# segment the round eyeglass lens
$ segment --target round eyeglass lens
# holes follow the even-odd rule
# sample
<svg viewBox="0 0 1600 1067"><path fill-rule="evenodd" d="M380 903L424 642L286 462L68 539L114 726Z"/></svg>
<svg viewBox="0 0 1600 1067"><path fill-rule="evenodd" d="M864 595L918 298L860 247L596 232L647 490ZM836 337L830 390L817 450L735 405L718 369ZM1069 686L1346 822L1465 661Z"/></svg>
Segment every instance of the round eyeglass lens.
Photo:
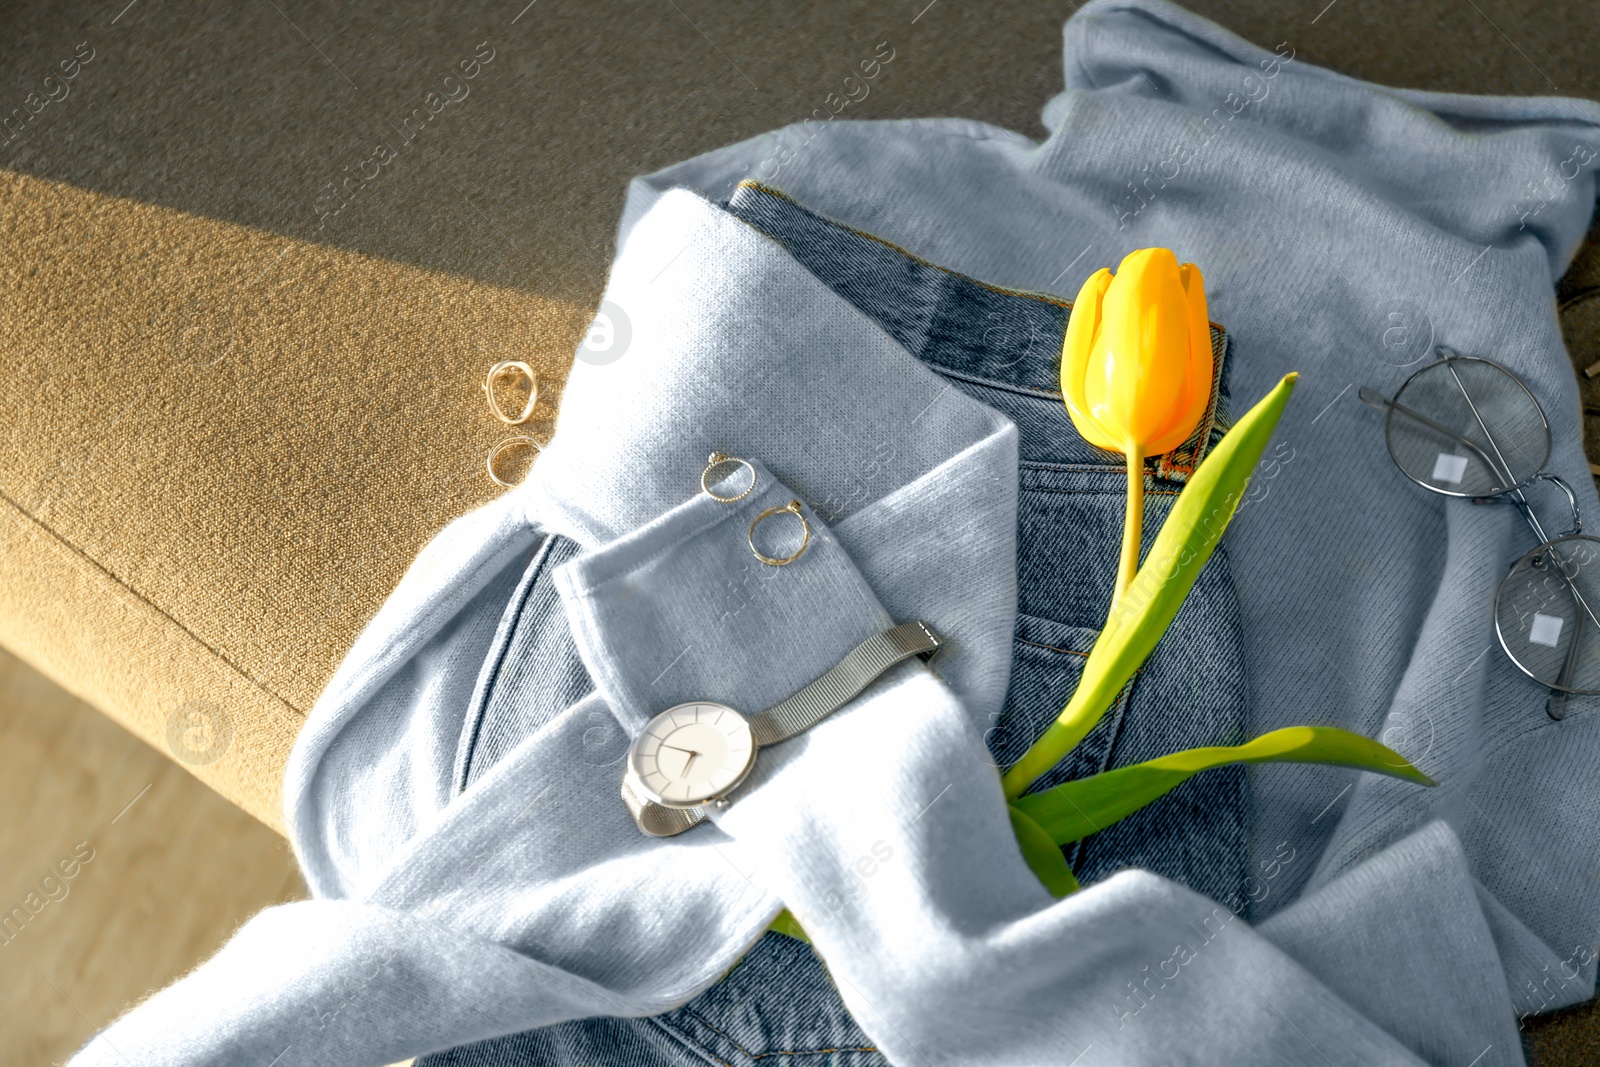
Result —
<svg viewBox="0 0 1600 1067"><path fill-rule="evenodd" d="M1408 379L1394 399L1386 421L1387 447L1404 474L1428 489L1455 496L1484 497L1506 492L1527 482L1543 468L1550 451L1549 425L1537 401L1518 377L1491 361L1475 357L1454 356L1429 365Z"/></svg>
<svg viewBox="0 0 1600 1067"><path fill-rule="evenodd" d="M1576 694L1600 694L1600 539L1584 535L1570 535L1542 545L1520 559L1500 585L1495 605L1497 635L1508 656L1526 674L1550 688Z"/></svg>

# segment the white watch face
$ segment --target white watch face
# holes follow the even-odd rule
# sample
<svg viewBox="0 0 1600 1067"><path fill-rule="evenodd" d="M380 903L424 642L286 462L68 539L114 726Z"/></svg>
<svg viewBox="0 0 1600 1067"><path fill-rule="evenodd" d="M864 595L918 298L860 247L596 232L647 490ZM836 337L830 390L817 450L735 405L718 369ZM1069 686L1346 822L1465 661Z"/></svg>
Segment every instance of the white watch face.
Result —
<svg viewBox="0 0 1600 1067"><path fill-rule="evenodd" d="M720 704L700 701L677 705L654 717L633 744L629 757L630 770L645 792L660 803L676 807L692 807L719 798L740 783L753 763L756 746L747 719L734 709Z"/></svg>

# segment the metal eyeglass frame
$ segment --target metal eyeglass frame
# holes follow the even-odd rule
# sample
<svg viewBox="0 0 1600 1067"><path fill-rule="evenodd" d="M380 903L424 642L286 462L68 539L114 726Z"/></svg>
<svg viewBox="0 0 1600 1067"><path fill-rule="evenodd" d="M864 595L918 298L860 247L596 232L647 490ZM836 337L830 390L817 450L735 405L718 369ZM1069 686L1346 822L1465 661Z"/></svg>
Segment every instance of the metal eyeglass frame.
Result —
<svg viewBox="0 0 1600 1067"><path fill-rule="evenodd" d="M1541 405L1521 377L1502 364L1484 357L1461 355L1444 346L1437 346L1441 357L1412 373L1394 394L1400 398L1415 379L1443 364L1450 367L1451 375L1494 453L1493 458L1476 443L1439 422L1364 385L1358 394L1363 403L1385 413L1385 444L1394 463L1409 480L1435 493L1482 502L1504 498L1512 501L1541 544L1517 560L1497 589L1494 604L1496 636L1507 657L1521 672L1551 691L1545 710L1553 720L1565 718L1567 698L1572 695L1600 695L1600 689L1578 689L1569 684L1575 671L1585 618L1600 631L1600 620L1569 574L1555 546L1578 539L1600 544L1600 539L1582 533L1582 519L1573 489L1562 477L1545 469L1550 453L1550 425ZM1580 608L1566 659L1555 683L1545 682L1515 655L1501 626L1500 606L1507 582L1524 563L1541 570L1546 553L1556 560L1556 571ZM1541 419L1544 441L1544 454L1534 474L1513 483L1513 475L1483 417L1452 364L1477 361L1495 368L1524 391ZM1396 411L1447 437L1473 452L1498 479L1508 484L1486 493L1454 492L1434 485L1413 475L1395 454L1389 426ZM1523 491L1537 481L1549 481L1558 486L1566 497L1572 516L1572 529L1553 537L1548 536Z"/></svg>

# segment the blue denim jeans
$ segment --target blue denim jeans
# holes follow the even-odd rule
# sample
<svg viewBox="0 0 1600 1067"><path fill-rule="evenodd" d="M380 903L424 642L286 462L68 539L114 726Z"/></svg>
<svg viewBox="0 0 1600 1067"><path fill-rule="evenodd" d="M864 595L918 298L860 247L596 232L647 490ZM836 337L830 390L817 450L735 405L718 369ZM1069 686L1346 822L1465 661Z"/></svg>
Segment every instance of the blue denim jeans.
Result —
<svg viewBox="0 0 1600 1067"><path fill-rule="evenodd" d="M1091 447L1074 431L1058 388L1059 356L1069 308L1057 297L1006 290L927 264L899 248L812 214L777 191L746 183L726 205L731 213L780 242L798 261L956 387L1002 411L1020 427L1018 609L1009 691L985 738L1000 767L1015 761L1058 713L1074 688L1107 609L1122 531L1126 479L1119 458ZM842 1067L885 1063L841 1003L822 962L805 943L768 932L718 984L676 1010L649 1019L584 1019L426 1056L418 1067L749 1065L779 1056ZM1037 788L1196 746L1240 743L1246 710L1238 615L1226 553L1218 549L1156 651L1100 724ZM572 542L551 536L534 551L506 611L491 654L499 661L470 710L458 764L458 787L465 788L514 745L593 688L573 644L549 573L578 551ZM1245 916L1245 771L1233 767L1201 774L1151 806L1066 850L1067 860L1085 885L1130 866L1149 869L1217 899ZM1147 548L1189 471L1225 428L1228 342L1221 336L1213 404L1196 440L1155 463L1147 487ZM834 503L811 501L826 521Z"/></svg>

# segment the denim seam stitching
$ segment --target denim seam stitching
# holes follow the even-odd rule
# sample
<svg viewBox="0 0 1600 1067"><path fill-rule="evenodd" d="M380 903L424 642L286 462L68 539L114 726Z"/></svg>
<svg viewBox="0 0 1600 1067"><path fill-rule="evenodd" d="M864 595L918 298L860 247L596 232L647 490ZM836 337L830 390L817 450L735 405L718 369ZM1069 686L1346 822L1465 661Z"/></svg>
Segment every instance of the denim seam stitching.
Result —
<svg viewBox="0 0 1600 1067"><path fill-rule="evenodd" d="M710 1030L726 1040L741 1054L753 1060L774 1056L804 1056L830 1054L841 1052L879 1052L876 1046L837 1047L803 1050L772 1050L760 1053L754 1053L747 1049L735 1038L713 1025L692 1008L686 1005L680 1010ZM653 1019L660 1025L673 1031L714 1057L717 1055L711 1048L672 1024L661 1019Z"/></svg>
<svg viewBox="0 0 1600 1067"><path fill-rule="evenodd" d="M734 1067L731 1063L719 1056L714 1051L679 1028L658 1017L647 1017L642 1021L654 1025L665 1032L671 1037L694 1051L702 1054L721 1067Z"/></svg>
<svg viewBox="0 0 1600 1067"><path fill-rule="evenodd" d="M997 286L929 261L906 249L874 234L851 227L843 223L811 211L782 191L752 179L745 179L735 188L749 188L788 202L840 229L893 250L920 265L964 281L991 292L1003 295L1020 297L1062 308L1070 312L1072 305L1071 301L1047 294Z"/></svg>
<svg viewBox="0 0 1600 1067"><path fill-rule="evenodd" d="M1114 757L1133 697L1133 692L1142 672L1142 667L1130 679L1120 692L1111 709L1114 713L1113 724L1108 741L1104 748L1096 774L1105 773ZM1073 843L1071 854L1067 858L1069 866L1074 867L1081 864L1088 836Z"/></svg>
<svg viewBox="0 0 1600 1067"><path fill-rule="evenodd" d="M1196 432L1174 449L1160 457L1157 471L1170 478L1174 474L1190 476L1213 446L1210 438L1214 430L1223 423L1220 417L1223 366L1229 338L1225 325L1208 319L1208 326L1216 328L1216 335L1211 338L1214 370L1210 394L1202 422ZM782 191L754 179L743 179L735 189L747 188L787 202L841 230L885 247L918 264L998 295L1027 299L1065 309L1070 315L1073 305L1071 301L1047 294L998 286L929 261L888 240L812 211ZM998 385L966 376L964 379L1027 395L1062 398L1060 391L1028 390L1024 387ZM1184 461L1168 461L1182 453Z"/></svg>
<svg viewBox="0 0 1600 1067"><path fill-rule="evenodd" d="M462 761L461 778L453 785L457 794L464 792L471 778L472 767L487 711L496 691L500 673L516 637L534 590L544 573L557 536L553 534L546 536L529 561L528 567L533 572L521 590L522 595L510 624L506 629L505 641L495 650L496 663L486 682L481 700L469 712L469 733Z"/></svg>
<svg viewBox="0 0 1600 1067"><path fill-rule="evenodd" d="M1068 473L1086 472L1091 473L1103 473L1121 475L1126 471L1124 465L1119 463L1107 463L1103 464L1087 463L1053 462L1041 460L1024 460L1019 463L1020 468L1026 470L1037 470Z"/></svg>
<svg viewBox="0 0 1600 1067"><path fill-rule="evenodd" d="M1000 382L969 373L954 370L939 362L934 358L924 354L915 356L941 376L964 381L981 386L1032 398L1063 402L1063 394L1058 391L1032 388L1014 383Z"/></svg>
<svg viewBox="0 0 1600 1067"><path fill-rule="evenodd" d="M1034 486L1021 487L1022 492L1046 493L1084 497L1114 497L1122 500L1124 494L1108 490L1086 489L1070 489ZM1146 496L1177 496L1181 494L1181 490L1148 488L1144 491Z"/></svg>
<svg viewBox="0 0 1600 1067"><path fill-rule="evenodd" d="M1016 638L1016 643L1042 649L1086 658L1090 653L1085 651L1081 651L1049 645L1020 638Z"/></svg>
<svg viewBox="0 0 1600 1067"><path fill-rule="evenodd" d="M784 192L754 179L743 179L736 188L749 188L788 202L839 229L884 246L923 266L962 280L988 291L1003 295L1025 298L1071 310L1072 301L1046 293L998 286L929 261L894 243L869 232L860 230L811 210ZM1223 324L1208 319L1208 324L1225 334L1226 330Z"/></svg>

